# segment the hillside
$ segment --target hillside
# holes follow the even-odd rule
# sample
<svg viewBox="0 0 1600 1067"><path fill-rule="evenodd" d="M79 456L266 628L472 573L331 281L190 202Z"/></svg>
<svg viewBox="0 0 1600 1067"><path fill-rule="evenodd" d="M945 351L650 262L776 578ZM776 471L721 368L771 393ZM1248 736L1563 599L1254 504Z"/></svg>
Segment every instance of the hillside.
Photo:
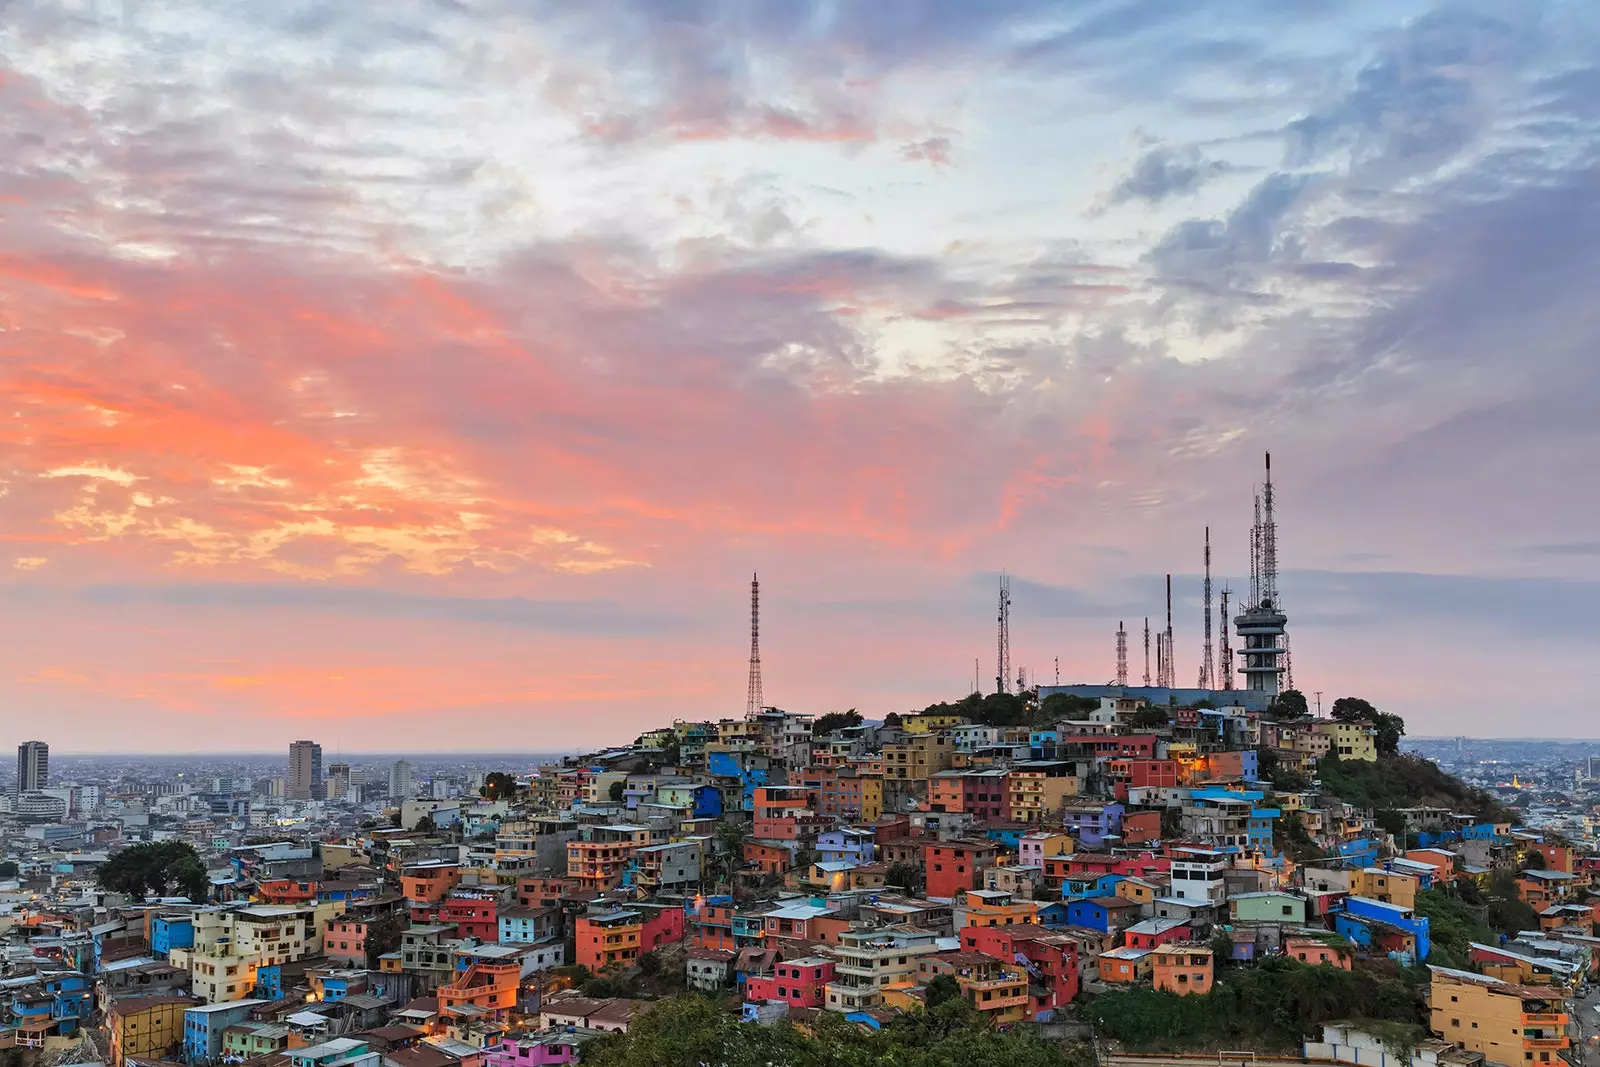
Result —
<svg viewBox="0 0 1600 1067"><path fill-rule="evenodd" d="M1336 757L1325 758L1318 763L1317 773L1323 789L1349 804L1371 808L1378 813L1399 808L1425 806L1445 807L1453 811L1472 814L1485 821L1507 821L1511 816L1497 799L1485 791L1472 787L1444 771L1432 761L1413 755L1396 753L1380 756L1376 762L1341 760Z"/></svg>

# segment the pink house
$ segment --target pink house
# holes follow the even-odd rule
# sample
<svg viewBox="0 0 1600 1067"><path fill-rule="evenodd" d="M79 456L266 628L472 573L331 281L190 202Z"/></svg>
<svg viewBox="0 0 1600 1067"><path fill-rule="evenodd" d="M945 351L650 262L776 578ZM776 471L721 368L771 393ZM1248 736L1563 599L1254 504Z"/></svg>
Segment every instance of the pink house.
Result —
<svg viewBox="0 0 1600 1067"><path fill-rule="evenodd" d="M368 930L366 922L341 919L335 919L327 924L323 938L323 952L327 957L365 966L367 962L366 942Z"/></svg>
<svg viewBox="0 0 1600 1067"><path fill-rule="evenodd" d="M777 963L772 976L752 976L746 982L744 995L746 1002L762 1003L775 1000L785 1001L792 1007L823 1008L825 1000L825 987L834 977L834 961L816 957L810 957Z"/></svg>
<svg viewBox="0 0 1600 1067"><path fill-rule="evenodd" d="M602 1031L579 1027L573 1027L506 1039L488 1051L484 1061L484 1067L555 1067L579 1062L579 1049L584 1042L596 1036L604 1036Z"/></svg>

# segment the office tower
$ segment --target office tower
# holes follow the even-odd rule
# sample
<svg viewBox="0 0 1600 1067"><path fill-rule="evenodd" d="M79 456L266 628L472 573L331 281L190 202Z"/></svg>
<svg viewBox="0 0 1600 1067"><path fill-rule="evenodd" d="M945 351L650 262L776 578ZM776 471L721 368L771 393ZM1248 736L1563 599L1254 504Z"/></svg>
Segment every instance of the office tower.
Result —
<svg viewBox="0 0 1600 1067"><path fill-rule="evenodd" d="M322 750L320 745L308 740L297 740L291 744L289 751L288 777L285 792L286 799L321 799L323 794Z"/></svg>
<svg viewBox="0 0 1600 1067"><path fill-rule="evenodd" d="M399 760L394 763L389 776L389 795L392 800L411 799L414 789L412 764L405 760Z"/></svg>
<svg viewBox="0 0 1600 1067"><path fill-rule="evenodd" d="M47 743L40 741L27 741L18 746L17 767L17 792L22 793L42 790L48 783L49 750Z"/></svg>
<svg viewBox="0 0 1600 1067"><path fill-rule="evenodd" d="M336 762L329 765L325 784L324 797L330 800L343 800L349 792L351 783L351 769L348 763L342 762Z"/></svg>

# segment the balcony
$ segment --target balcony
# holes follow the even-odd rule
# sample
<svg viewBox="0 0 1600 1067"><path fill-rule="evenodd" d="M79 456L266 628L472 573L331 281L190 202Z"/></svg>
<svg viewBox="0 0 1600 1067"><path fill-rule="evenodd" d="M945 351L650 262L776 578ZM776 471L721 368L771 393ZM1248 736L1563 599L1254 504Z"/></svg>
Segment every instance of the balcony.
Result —
<svg viewBox="0 0 1600 1067"><path fill-rule="evenodd" d="M1522 1045L1525 1050L1561 1050L1569 1047L1570 1043L1568 1038L1562 1037L1558 1038L1524 1038Z"/></svg>
<svg viewBox="0 0 1600 1067"><path fill-rule="evenodd" d="M1565 1027L1570 1022L1570 1016L1565 1013L1543 1012L1530 1013L1525 1011L1521 1016L1521 1026L1526 1027L1540 1028L1549 1027Z"/></svg>

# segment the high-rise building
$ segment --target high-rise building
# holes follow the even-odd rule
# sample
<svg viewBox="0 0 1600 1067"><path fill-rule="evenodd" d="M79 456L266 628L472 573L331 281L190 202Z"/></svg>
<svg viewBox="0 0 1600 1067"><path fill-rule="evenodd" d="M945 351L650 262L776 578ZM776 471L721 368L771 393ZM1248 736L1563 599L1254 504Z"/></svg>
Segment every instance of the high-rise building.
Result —
<svg viewBox="0 0 1600 1067"><path fill-rule="evenodd" d="M308 740L297 740L292 743L289 750L288 773L285 795L287 799L323 799L323 785L322 750L321 745Z"/></svg>
<svg viewBox="0 0 1600 1067"><path fill-rule="evenodd" d="M34 740L23 743L18 746L16 790L19 794L41 790L48 784L49 751L46 742Z"/></svg>
<svg viewBox="0 0 1600 1067"><path fill-rule="evenodd" d="M396 800L411 799L414 789L412 764L405 760L397 760L391 768L389 779L389 798Z"/></svg>
<svg viewBox="0 0 1600 1067"><path fill-rule="evenodd" d="M351 769L348 763L342 762L335 762L328 766L324 795L327 800L343 800L349 792L351 781Z"/></svg>

